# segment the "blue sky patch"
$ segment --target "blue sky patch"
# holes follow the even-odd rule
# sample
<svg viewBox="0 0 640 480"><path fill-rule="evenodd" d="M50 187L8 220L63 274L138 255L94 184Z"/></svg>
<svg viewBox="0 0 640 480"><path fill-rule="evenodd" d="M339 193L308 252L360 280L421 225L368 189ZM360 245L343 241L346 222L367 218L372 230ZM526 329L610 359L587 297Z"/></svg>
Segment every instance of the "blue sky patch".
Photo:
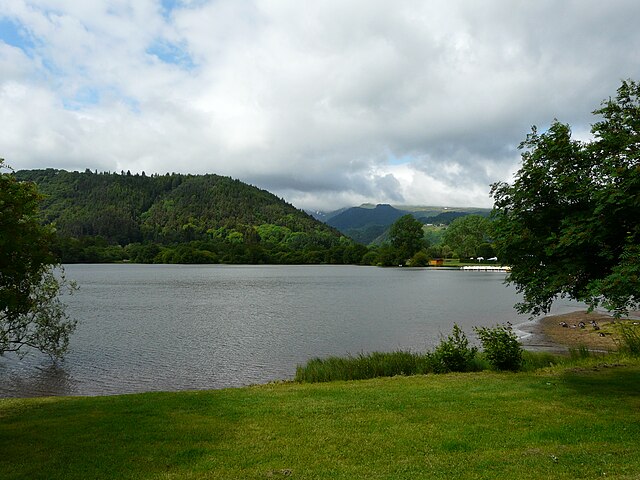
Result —
<svg viewBox="0 0 640 480"><path fill-rule="evenodd" d="M181 9L197 9L207 4L212 0L192 0L188 1L182 0L160 0L161 8L161 13L165 19L169 19L174 10Z"/></svg>
<svg viewBox="0 0 640 480"><path fill-rule="evenodd" d="M120 101L132 112L136 114L140 114L141 113L140 102L134 98L132 97L127 96L123 96Z"/></svg>
<svg viewBox="0 0 640 480"><path fill-rule="evenodd" d="M194 69L195 65L192 59L186 50L182 48L177 44L164 40L158 39L145 51L149 54L155 56L162 61L169 64L173 64L187 70Z"/></svg>
<svg viewBox="0 0 640 480"><path fill-rule="evenodd" d="M162 7L166 10L172 10L180 5L180 1L178 0L161 0Z"/></svg>
<svg viewBox="0 0 640 480"><path fill-rule="evenodd" d="M389 154L387 160L389 165L402 165L410 163L413 159L410 155L406 155L402 156L399 157L392 154Z"/></svg>
<svg viewBox="0 0 640 480"><path fill-rule="evenodd" d="M166 18L169 18L174 10L181 7L181 2L178 0L161 0L162 11L162 15Z"/></svg>
<svg viewBox="0 0 640 480"><path fill-rule="evenodd" d="M15 22L8 18L0 18L0 41L1 41L8 45L19 48L26 52L26 53L35 46L29 34L19 23Z"/></svg>
<svg viewBox="0 0 640 480"><path fill-rule="evenodd" d="M68 110L80 110L86 107L99 104L100 100L100 93L98 89L87 87L82 87L76 91L75 97L71 98L63 99L64 108Z"/></svg>

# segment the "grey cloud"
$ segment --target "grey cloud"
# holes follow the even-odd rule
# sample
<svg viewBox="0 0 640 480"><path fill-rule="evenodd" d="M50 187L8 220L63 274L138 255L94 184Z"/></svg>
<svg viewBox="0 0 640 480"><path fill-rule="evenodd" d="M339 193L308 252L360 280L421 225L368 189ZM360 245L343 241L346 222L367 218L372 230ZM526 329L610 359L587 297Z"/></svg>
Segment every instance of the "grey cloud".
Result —
<svg viewBox="0 0 640 480"><path fill-rule="evenodd" d="M384 200L388 199L397 203L401 203L405 200L401 192L401 183L391 174L385 174L387 175L374 177L374 184L377 191L378 197Z"/></svg>
<svg viewBox="0 0 640 480"><path fill-rule="evenodd" d="M344 202L471 203L489 206L489 183L505 179L518 166L517 146L534 124L543 129L555 118L570 123L581 136L587 136L594 109L617 89L622 78L640 78L640 5L635 0L599 1L478 2L361 0L350 2L242 1L180 2L168 13L151 0L138 2L129 9L106 11L101 2L60 1L55 14L44 11L38 2L0 2L6 16L19 23L35 39L29 53L0 43L0 121L7 126L0 141L0 152L17 168L52 167L107 170L207 172L233 176L271 190L304 207L343 206ZM96 104L74 104L74 112L65 108L65 100L85 91L101 92ZM157 45L180 45L163 59L152 53ZM389 157L406 159L406 165L391 165Z"/></svg>

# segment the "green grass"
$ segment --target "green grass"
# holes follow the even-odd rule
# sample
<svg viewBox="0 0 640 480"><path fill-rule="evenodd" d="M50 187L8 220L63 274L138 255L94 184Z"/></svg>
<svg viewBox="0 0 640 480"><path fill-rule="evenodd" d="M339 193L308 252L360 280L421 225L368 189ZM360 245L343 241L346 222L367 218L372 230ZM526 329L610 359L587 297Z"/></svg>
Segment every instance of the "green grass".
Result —
<svg viewBox="0 0 640 480"><path fill-rule="evenodd" d="M215 391L146 394L88 398L0 399L0 470L3 479L255 479L276 478L321 479L569 479L584 478L637 479L640 471L640 359L625 359L606 366L601 358L577 360L572 368L558 367L523 373L473 373L386 378L360 381L311 384L288 383Z"/></svg>
<svg viewBox="0 0 640 480"><path fill-rule="evenodd" d="M432 357L427 354L421 354L405 351L397 351L395 352L375 352L353 356L341 357L313 358L304 365L297 366L295 380L299 382L324 382L340 380L358 380L399 375L407 375L424 374L433 372Z"/></svg>

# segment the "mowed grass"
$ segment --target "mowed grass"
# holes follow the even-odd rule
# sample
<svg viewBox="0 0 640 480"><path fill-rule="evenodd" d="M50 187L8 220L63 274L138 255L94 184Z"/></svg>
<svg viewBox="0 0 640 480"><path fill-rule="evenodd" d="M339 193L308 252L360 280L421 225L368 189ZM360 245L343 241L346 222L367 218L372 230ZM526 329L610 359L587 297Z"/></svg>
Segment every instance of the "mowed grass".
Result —
<svg viewBox="0 0 640 480"><path fill-rule="evenodd" d="M105 478L166 479L257 479L274 478L331 479L575 479L579 478L640 479L640 361L630 359L607 365L588 358L581 365L514 374L489 372L385 378L361 381L314 384L284 383L228 390L80 398L0 399L0 476L4 479L101 479Z"/></svg>

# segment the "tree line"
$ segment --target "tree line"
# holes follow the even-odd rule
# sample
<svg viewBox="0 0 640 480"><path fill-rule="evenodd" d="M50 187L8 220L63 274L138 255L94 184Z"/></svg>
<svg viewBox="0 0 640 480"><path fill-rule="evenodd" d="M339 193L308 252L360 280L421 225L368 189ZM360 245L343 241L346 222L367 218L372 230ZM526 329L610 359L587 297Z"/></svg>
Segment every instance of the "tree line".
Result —
<svg viewBox="0 0 640 480"><path fill-rule="evenodd" d="M268 192L231 178L214 175L135 175L121 173L73 172L49 169L15 172L16 180L35 183L44 196L41 205L42 224L54 226L56 231L52 248L61 263L94 263L128 261L144 263L358 263L366 250L338 232Z"/></svg>
<svg viewBox="0 0 640 480"><path fill-rule="evenodd" d="M489 241L487 219L477 215L456 219L438 238L430 237L420 221L404 216L391 227L388 241L380 245L365 247L266 191L227 177L208 175L155 174L151 176L127 173L68 172L62 170L46 169L14 172L17 180L35 183L43 194L40 213L43 224L56 227L51 249L61 263L103 263L127 261L141 263L311 264L425 265L429 258L458 255L464 257L476 255L480 243Z"/></svg>

